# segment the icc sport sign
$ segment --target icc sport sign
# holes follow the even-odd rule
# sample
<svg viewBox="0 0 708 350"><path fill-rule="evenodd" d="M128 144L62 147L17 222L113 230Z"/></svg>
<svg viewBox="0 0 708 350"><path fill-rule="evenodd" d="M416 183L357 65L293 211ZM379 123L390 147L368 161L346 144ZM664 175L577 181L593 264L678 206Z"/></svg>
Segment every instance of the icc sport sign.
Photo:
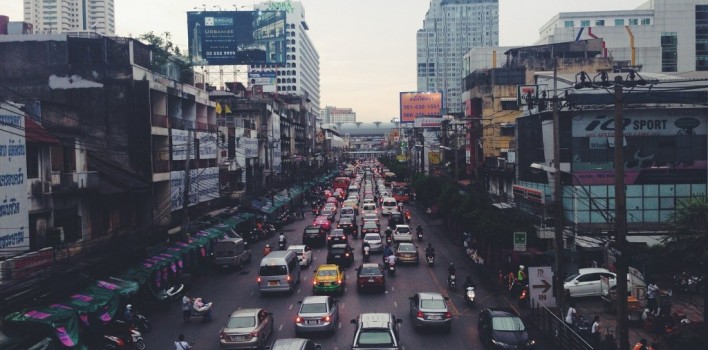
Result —
<svg viewBox="0 0 708 350"><path fill-rule="evenodd" d="M442 92L400 92L400 121L403 123L413 123L417 117L428 116L441 116L443 105Z"/></svg>

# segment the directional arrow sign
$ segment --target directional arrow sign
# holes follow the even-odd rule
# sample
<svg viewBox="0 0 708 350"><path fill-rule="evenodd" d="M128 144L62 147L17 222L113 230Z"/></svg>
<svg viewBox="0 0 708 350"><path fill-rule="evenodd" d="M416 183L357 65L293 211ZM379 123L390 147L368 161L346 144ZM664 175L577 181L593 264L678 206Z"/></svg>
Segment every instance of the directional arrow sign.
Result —
<svg viewBox="0 0 708 350"><path fill-rule="evenodd" d="M543 279L541 281L542 284L540 285L532 285L532 288L537 289L542 289L544 290L540 292L543 293L547 293L552 286L547 280Z"/></svg>

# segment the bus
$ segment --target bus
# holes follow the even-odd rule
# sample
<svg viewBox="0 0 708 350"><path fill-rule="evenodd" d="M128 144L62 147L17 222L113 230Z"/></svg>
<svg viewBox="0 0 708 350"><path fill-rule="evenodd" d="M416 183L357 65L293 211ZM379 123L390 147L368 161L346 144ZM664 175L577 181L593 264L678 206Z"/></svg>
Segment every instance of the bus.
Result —
<svg viewBox="0 0 708 350"><path fill-rule="evenodd" d="M412 189L407 183L403 182L392 182L391 187L391 195L395 198L397 202L401 202L405 203L410 201L412 196Z"/></svg>
<svg viewBox="0 0 708 350"><path fill-rule="evenodd" d="M347 193L348 190L350 185L350 181L351 181L349 177L337 177L333 179L333 189L340 188L345 192L343 193Z"/></svg>

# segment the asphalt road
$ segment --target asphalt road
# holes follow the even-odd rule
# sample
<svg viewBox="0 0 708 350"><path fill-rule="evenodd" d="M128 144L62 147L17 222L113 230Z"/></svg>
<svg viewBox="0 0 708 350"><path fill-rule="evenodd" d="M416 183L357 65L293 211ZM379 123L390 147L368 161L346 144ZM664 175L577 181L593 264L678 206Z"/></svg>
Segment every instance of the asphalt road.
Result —
<svg viewBox="0 0 708 350"><path fill-rule="evenodd" d="M422 259L419 265L400 266L395 276L387 278L386 293L357 294L355 283L356 269L362 261L359 239L349 243L355 248L356 263L345 270L347 277L347 289L343 296L338 296L340 311L340 324L334 335L324 335L311 338L325 349L351 349L355 326L348 321L365 312L389 312L402 319L401 338L404 349L483 349L478 337L477 326L478 311L483 307L497 306L514 307L503 296L494 292L488 282L480 279L465 258L461 247L442 237L435 226L421 218L424 213L411 206L413 217L411 228L421 223L424 229L424 242L416 242ZM218 334L224 324L229 313L240 308L263 308L273 313L275 328L271 343L276 339L295 337L294 322L298 308L298 301L312 294L312 279L315 268L326 261L326 248L315 249L312 267L302 271L301 282L293 295L260 296L256 286L257 269L262 255L262 249L266 242L259 242L253 246L254 258L242 271L222 271L217 268L195 278L189 290L191 297L201 297L214 303L213 318L211 322L193 321L187 324L183 322L179 303L172 304L169 309L149 310L147 315L153 324L153 331L144 335L148 349L174 350L174 342L179 334L184 334L187 340L195 343L195 349L219 349ZM451 333L424 330L415 332L409 318L409 298L414 292L439 292L449 297L449 308L453 315L453 324ZM477 284L477 304L472 308L465 305L460 284L455 293L447 290L447 266L452 260L455 264L460 282L469 274ZM303 230L313 219L312 214L306 213L306 219L297 221L283 228L290 244L301 244ZM424 249L430 241L436 249L436 266L430 267L424 263ZM551 349L538 338L537 349ZM380 261L380 255L374 255L371 261ZM274 237L268 243L277 248ZM382 228L386 223L386 218L381 218Z"/></svg>

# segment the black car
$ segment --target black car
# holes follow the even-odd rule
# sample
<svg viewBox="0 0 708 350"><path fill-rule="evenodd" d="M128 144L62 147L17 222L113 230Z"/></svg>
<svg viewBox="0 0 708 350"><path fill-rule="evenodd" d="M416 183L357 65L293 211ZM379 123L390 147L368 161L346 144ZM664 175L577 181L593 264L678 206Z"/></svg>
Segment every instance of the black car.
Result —
<svg viewBox="0 0 708 350"><path fill-rule="evenodd" d="M405 220L403 214L399 213L394 213L389 216L388 222L388 226L391 230L395 229L396 225L403 225L405 224Z"/></svg>
<svg viewBox="0 0 708 350"><path fill-rule="evenodd" d="M327 241L327 230L321 226L317 225L310 225L305 228L303 235L303 245L319 246L324 247Z"/></svg>
<svg viewBox="0 0 708 350"><path fill-rule="evenodd" d="M340 244L333 244L328 251L327 260L327 264L335 264L341 267L347 267L352 265L354 258L353 248L345 243Z"/></svg>
<svg viewBox="0 0 708 350"><path fill-rule="evenodd" d="M348 241L347 237L342 229L333 229L327 238L328 246L330 248L335 244L339 244L344 243L345 245Z"/></svg>
<svg viewBox="0 0 708 350"><path fill-rule="evenodd" d="M353 235L356 233L358 228L354 223L350 217L343 217L342 219L341 217L337 226L338 229L342 229L346 235Z"/></svg>
<svg viewBox="0 0 708 350"><path fill-rule="evenodd" d="M376 289L385 292L385 277L383 269L380 264L374 263L363 263L357 270L357 290L360 291L367 289Z"/></svg>
<svg viewBox="0 0 708 350"><path fill-rule="evenodd" d="M486 308L480 311L478 326L478 333L483 344L486 344L488 349L534 349L535 341L531 339L525 325L520 317L508 309L500 308Z"/></svg>

